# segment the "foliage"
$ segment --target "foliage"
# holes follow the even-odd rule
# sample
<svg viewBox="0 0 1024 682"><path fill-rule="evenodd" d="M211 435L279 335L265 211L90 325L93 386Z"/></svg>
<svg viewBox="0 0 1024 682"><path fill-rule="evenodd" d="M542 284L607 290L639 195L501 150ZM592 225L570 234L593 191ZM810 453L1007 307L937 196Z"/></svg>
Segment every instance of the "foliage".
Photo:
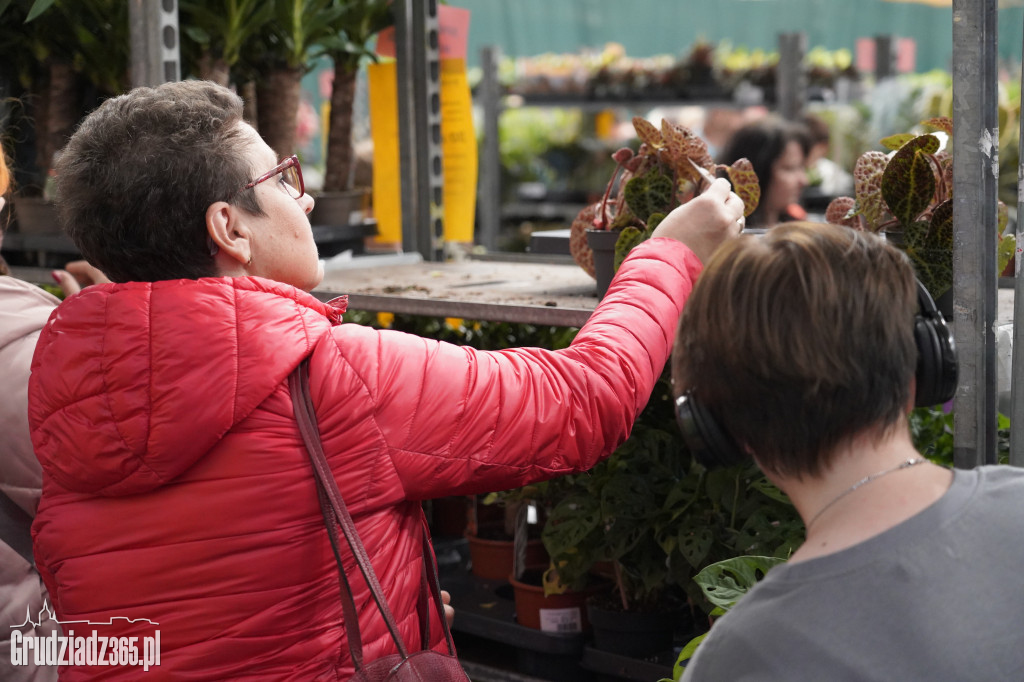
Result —
<svg viewBox="0 0 1024 682"><path fill-rule="evenodd" d="M909 419L911 435L915 448L933 462L946 467L954 467L953 429L954 417L953 412L940 407L916 407L910 414ZM1010 420L1005 415L999 414L997 418L997 462L1002 464L1009 463Z"/></svg>
<svg viewBox="0 0 1024 682"><path fill-rule="evenodd" d="M347 71L356 72L363 58L377 59L370 45L374 38L384 29L393 24L393 14L390 0L335 0L331 3L333 14L330 21L334 33L324 36L319 42L320 50L332 59L336 65L341 64Z"/></svg>
<svg viewBox="0 0 1024 682"><path fill-rule="evenodd" d="M716 605L712 615L720 616L735 606L743 596L753 588L774 566L785 562L784 558L757 556L741 556L715 563L704 568L694 579L710 602ZM685 662L692 658L697 648L708 634L704 633L692 639L681 651L673 668L673 680L679 680L684 672ZM673 682L664 679L658 682Z"/></svg>
<svg viewBox="0 0 1024 682"><path fill-rule="evenodd" d="M754 552L786 558L803 540L803 525L787 498L764 477L754 464L708 472L688 455L675 423L668 376L662 378L627 441L614 454L587 473L566 477L571 488L549 514L543 539L563 582L575 587L583 584L596 563L610 561L616 566L617 590L625 609L638 609L660 604L670 595L684 593L705 609L710 610L691 579L703 567L723 559Z"/></svg>
<svg viewBox="0 0 1024 682"><path fill-rule="evenodd" d="M193 44L202 52L202 56L194 58L198 61L205 59L210 62L222 64L224 71L230 72L241 60L243 47L273 19L275 7L273 3L262 0L218 0L214 2L207 0L181 0L180 7L181 33L187 40L182 41L183 53Z"/></svg>
<svg viewBox="0 0 1024 682"><path fill-rule="evenodd" d="M633 609L654 605L669 596L686 593L707 611L712 610L692 578L701 568L721 560L748 554L787 557L803 540L803 526L788 499L751 464L729 469L710 471L691 460L676 426L668 372L659 381L647 406L639 416L630 438L608 459L586 472L496 494L498 502L532 501L547 513L543 540L558 569L560 582L570 587L580 587L597 562L615 561L619 593ZM433 318L348 311L345 320L398 330L482 349L500 349L527 346L561 349L571 342L578 330L571 328Z"/></svg>
<svg viewBox="0 0 1024 682"><path fill-rule="evenodd" d="M891 153L871 150L861 154L853 168L855 197L838 197L831 202L826 212L828 222L874 232L885 232L891 236L899 235L894 241L910 258L918 277L934 298L938 298L952 287L952 259L953 247L952 158L936 134L903 133L884 138L881 142ZM1013 252L1015 237L1003 234L1007 221L1006 205L999 201L999 221L998 272L1005 268ZM944 116L922 121L922 125L936 129L948 136L952 136L952 120Z"/></svg>
<svg viewBox="0 0 1024 682"><path fill-rule="evenodd" d="M660 130L644 118L634 116L633 124L641 143L638 152L623 147L612 155L617 165L600 201L581 210L571 226L576 234L588 229L621 230L616 246L616 269L631 248L649 238L657 224L674 209L696 196L705 181L698 167L713 175L720 169L728 174L734 190L744 201L744 215L750 215L757 206L760 196L760 186L748 159L741 158L729 166L714 163L703 140L686 127L663 118Z"/></svg>

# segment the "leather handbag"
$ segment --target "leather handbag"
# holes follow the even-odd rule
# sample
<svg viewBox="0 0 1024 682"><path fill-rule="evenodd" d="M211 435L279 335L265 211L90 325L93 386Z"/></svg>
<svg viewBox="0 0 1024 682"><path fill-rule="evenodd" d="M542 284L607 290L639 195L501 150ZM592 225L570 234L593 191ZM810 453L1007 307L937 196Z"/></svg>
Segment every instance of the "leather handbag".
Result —
<svg viewBox="0 0 1024 682"><path fill-rule="evenodd" d="M304 360L289 376L289 387L297 421L313 466L321 509L339 570L344 620L348 645L355 670L352 680L412 682L469 682L469 678L457 660L453 640L444 615L436 564L426 527L422 527L423 553L423 569L418 608L420 622L421 650L410 652L402 639L364 546L361 541L324 455L309 389L308 360ZM348 578L342 565L339 527L399 652L368 662L363 660L359 622ZM447 643L448 655L429 648L429 594L433 597Z"/></svg>

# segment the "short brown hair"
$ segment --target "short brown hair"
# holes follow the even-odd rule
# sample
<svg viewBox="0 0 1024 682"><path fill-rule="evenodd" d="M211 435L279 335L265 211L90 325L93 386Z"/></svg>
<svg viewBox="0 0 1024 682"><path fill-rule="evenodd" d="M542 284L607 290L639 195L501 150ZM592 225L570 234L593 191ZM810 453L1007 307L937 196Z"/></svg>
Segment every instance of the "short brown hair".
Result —
<svg viewBox="0 0 1024 682"><path fill-rule="evenodd" d="M63 225L85 258L115 281L151 281L217 275L207 242L206 209L215 201L232 201L252 213L263 214L253 192L239 191L255 174L243 151L249 143L242 133L242 100L231 90L207 81L184 81L137 89L108 100L86 117L63 150L56 168L57 202Z"/></svg>
<svg viewBox="0 0 1024 682"><path fill-rule="evenodd" d="M676 395L688 391L707 408L741 448L750 450L764 469L788 476L814 476L827 469L837 448L856 435L870 431L878 438L901 420L910 401L917 354L913 331L917 302L913 269L903 253L876 235L834 225L795 222L780 225L762 236L743 236L724 245L709 262L687 302L678 329L672 361L673 384Z"/></svg>

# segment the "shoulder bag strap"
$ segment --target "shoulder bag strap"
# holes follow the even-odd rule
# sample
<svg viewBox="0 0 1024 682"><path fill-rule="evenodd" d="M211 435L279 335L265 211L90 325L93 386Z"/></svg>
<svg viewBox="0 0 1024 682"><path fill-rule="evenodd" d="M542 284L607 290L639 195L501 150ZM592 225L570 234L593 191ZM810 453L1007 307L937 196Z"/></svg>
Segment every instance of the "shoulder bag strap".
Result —
<svg viewBox="0 0 1024 682"><path fill-rule="evenodd" d="M289 387L299 428L311 459L325 517L333 516L334 523L326 523L334 545L336 536L336 525L340 527L362 574L402 658L408 658L408 653L386 601L368 556L346 507L323 452L309 390L308 361L304 360L289 377ZM343 589L343 597L346 602L345 621L350 621L349 607L352 612L351 622L347 622L347 633L360 630L351 592ZM335 554L344 583L348 588L348 581L340 560L340 555L335 547ZM353 660L361 665L361 650L358 658L353 652Z"/></svg>
<svg viewBox="0 0 1024 682"><path fill-rule="evenodd" d="M5 493L0 490L0 539L11 547L31 565L35 565L32 545L31 530L32 518Z"/></svg>

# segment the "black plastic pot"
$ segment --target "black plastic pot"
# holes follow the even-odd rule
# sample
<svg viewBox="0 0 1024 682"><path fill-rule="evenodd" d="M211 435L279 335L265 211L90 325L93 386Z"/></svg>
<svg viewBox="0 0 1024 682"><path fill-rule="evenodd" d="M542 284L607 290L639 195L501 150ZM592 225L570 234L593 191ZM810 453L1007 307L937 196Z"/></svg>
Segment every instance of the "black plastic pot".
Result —
<svg viewBox="0 0 1024 682"><path fill-rule="evenodd" d="M626 611L603 608L598 600L590 599L587 603L587 611L593 634L594 647L604 651L640 659L656 656L672 649L676 630L692 631L692 618L689 608L684 605L662 610L640 611Z"/></svg>
<svg viewBox="0 0 1024 682"><path fill-rule="evenodd" d="M615 245L621 232L620 230L605 230L587 229L587 245L592 249L594 258L595 276L597 283L597 297L601 300L607 291L615 272L614 262L615 258Z"/></svg>

